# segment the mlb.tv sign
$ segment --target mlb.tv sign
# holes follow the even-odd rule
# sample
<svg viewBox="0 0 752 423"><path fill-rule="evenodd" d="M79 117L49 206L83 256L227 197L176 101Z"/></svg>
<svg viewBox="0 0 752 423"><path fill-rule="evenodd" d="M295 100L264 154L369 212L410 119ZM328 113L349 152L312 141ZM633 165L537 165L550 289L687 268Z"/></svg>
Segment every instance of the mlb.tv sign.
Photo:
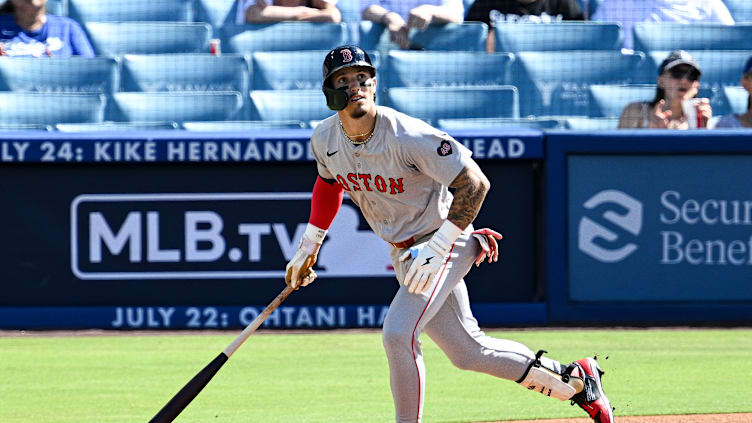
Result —
<svg viewBox="0 0 752 423"><path fill-rule="evenodd" d="M293 256L307 224L311 193L276 193L186 193L120 194L81 194L71 201L70 235L71 270L78 279L200 279L283 278L286 264ZM361 216L350 202L346 201L340 210L320 251L316 269L318 275L324 277L374 277L393 276L387 244L371 231L362 229ZM353 254L352 245L369 254Z"/></svg>
<svg viewBox="0 0 752 423"><path fill-rule="evenodd" d="M583 302L600 301L737 301L752 300L752 190L749 183L752 178L752 156L710 155L661 156L657 155L573 155L568 158L568 257L570 300Z"/></svg>

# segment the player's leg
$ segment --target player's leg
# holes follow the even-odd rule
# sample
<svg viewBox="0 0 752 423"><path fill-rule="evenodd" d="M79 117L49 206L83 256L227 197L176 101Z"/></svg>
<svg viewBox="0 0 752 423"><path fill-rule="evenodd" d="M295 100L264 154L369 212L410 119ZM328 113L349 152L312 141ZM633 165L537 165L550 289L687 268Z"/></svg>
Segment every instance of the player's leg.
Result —
<svg viewBox="0 0 752 423"><path fill-rule="evenodd" d="M423 329L437 344L457 367L489 374L501 378L515 381L528 389L563 400L571 400L582 408L598 423L611 423L613 419L612 409L601 385L601 377L603 373L594 359L590 358L582 359L567 365L543 356L541 351L536 355L526 346L518 342L486 336L480 329L471 311L467 289L464 281L460 281L454 287L440 308ZM457 253L462 254L461 248Z"/></svg>
<svg viewBox="0 0 752 423"><path fill-rule="evenodd" d="M396 417L397 422L420 422L421 418L424 398L425 374L421 346L418 338L426 323L432 319L454 287L473 264L473 260L465 255L452 254L446 270L435 284L422 294L411 294L402 282L411 262L400 262L398 257L401 250L392 249L392 258L400 287L391 304L383 325L383 342L390 368L390 383L395 405ZM464 233L455 244L459 248L465 247L470 240L474 249L478 249L477 242L469 238L469 233Z"/></svg>

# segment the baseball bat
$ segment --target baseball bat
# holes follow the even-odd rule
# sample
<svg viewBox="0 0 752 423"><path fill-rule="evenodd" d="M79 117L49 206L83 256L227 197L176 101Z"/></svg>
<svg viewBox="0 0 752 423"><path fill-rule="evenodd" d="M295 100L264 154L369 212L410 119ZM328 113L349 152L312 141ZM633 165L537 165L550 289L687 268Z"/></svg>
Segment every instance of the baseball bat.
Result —
<svg viewBox="0 0 752 423"><path fill-rule="evenodd" d="M150 423L170 423L179 415L210 381L224 364L231 356L257 329L263 322L295 289L288 285L251 323L246 326L239 336L238 336L215 358L192 378L178 393L174 395L164 407L148 422Z"/></svg>

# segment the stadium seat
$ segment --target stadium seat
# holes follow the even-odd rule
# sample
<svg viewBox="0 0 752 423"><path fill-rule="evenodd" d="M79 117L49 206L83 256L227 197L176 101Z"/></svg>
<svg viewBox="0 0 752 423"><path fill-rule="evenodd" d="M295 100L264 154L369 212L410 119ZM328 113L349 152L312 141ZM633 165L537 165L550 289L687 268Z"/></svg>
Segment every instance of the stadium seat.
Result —
<svg viewBox="0 0 752 423"><path fill-rule="evenodd" d="M237 120L241 114L242 100L240 93L231 91L225 92L120 92L114 94L114 101L108 104L107 120L122 122L173 122L223 120Z"/></svg>
<svg viewBox="0 0 752 423"><path fill-rule="evenodd" d="M195 4L196 22L206 22L211 24L214 29L214 34L219 34L219 30L224 26L229 25L234 25L237 11L238 0L196 0Z"/></svg>
<svg viewBox="0 0 752 423"><path fill-rule="evenodd" d="M307 127L302 121L293 120L287 121L231 121L209 122L183 122L183 128L192 131L212 132L221 131L245 131L267 129L298 129Z"/></svg>
<svg viewBox="0 0 752 423"><path fill-rule="evenodd" d="M51 92L82 92L110 94L118 89L119 79L118 62L113 58L107 57L85 58L78 57L46 59L41 58L0 56L0 91L28 91Z"/></svg>
<svg viewBox="0 0 752 423"><path fill-rule="evenodd" d="M602 85L590 85L589 90L591 98L591 117L604 117L619 118L626 104L639 101L652 101L656 93L656 85L612 85L604 84Z"/></svg>
<svg viewBox="0 0 752 423"><path fill-rule="evenodd" d="M101 55L176 53L208 53L211 28L208 23L156 22L87 22L85 27L96 52Z"/></svg>
<svg viewBox="0 0 752 423"><path fill-rule="evenodd" d="M587 117L571 117L566 119L564 123L566 129L577 130L604 130L617 129L618 127L619 117L603 117L599 118Z"/></svg>
<svg viewBox="0 0 752 423"><path fill-rule="evenodd" d="M193 18L193 0L69 0L68 8L69 16L80 23L93 22L156 21L191 22Z"/></svg>
<svg viewBox="0 0 752 423"><path fill-rule="evenodd" d="M496 51L514 52L525 51L595 50L620 50L623 38L620 26L616 23L578 22L569 21L543 24L533 23L497 23L494 29L494 36L496 40Z"/></svg>
<svg viewBox="0 0 752 423"><path fill-rule="evenodd" d="M0 124L19 124L52 125L59 123L68 123L103 122L106 101L104 94L88 93L49 93L27 92L0 92Z"/></svg>
<svg viewBox="0 0 752 423"><path fill-rule="evenodd" d="M460 24L452 24L430 25L425 31L410 30L411 50L471 51L485 52L485 42L488 32L486 24L479 22L469 22ZM389 34L383 25L368 21L360 21L359 26L359 38L361 47L368 51L373 50L384 52L394 49L398 49L398 46L389 40Z"/></svg>
<svg viewBox="0 0 752 423"><path fill-rule="evenodd" d="M723 87L724 94L726 98L726 101L729 106L729 111L723 114L733 113L740 114L746 113L749 99L749 94L743 87L739 86L733 87ZM714 113L715 114L721 115L723 113Z"/></svg>
<svg viewBox="0 0 752 423"><path fill-rule="evenodd" d="M723 92L723 86L738 86L747 61L752 55L752 50L741 51L727 50L694 50L690 51L702 69L702 76L700 80L700 97L708 97L715 113L728 113L730 109ZM669 55L670 51L653 51L648 54L647 66L654 82L659 64Z"/></svg>
<svg viewBox="0 0 752 423"><path fill-rule="evenodd" d="M67 124L59 124L55 125L55 129L61 132L85 132L108 131L128 131L151 130L174 130L180 128L176 122L104 122L100 123L89 123Z"/></svg>
<svg viewBox="0 0 752 423"><path fill-rule="evenodd" d="M477 129L500 128L519 128L550 129L562 127L562 123L556 119L543 118L539 119L521 118L517 119L513 118L470 118L466 119L438 119L438 127L448 131L462 129Z"/></svg>
<svg viewBox="0 0 752 423"><path fill-rule="evenodd" d="M67 0L48 0L45 6L47 10L47 12L53 15L60 16L68 16L68 4Z"/></svg>
<svg viewBox="0 0 752 423"><path fill-rule="evenodd" d="M324 119L336 113L327 107L325 97L320 88L308 90L253 90L250 95L253 108L252 119L256 120L273 121L299 120L305 122Z"/></svg>
<svg viewBox="0 0 752 423"><path fill-rule="evenodd" d="M298 22L277 22L279 23L265 24L228 25L221 29L221 39L224 52L233 53L250 53L260 51L329 50L334 47L345 43L347 34L345 24ZM319 60L323 62L323 57Z"/></svg>
<svg viewBox="0 0 752 423"><path fill-rule="evenodd" d="M633 83L633 78L638 75L645 59L643 53L622 53L618 51L564 51L560 52L523 52L517 53L511 82L518 87L521 101L520 110L522 116L535 115L590 116L590 107L587 87L591 84L616 84Z"/></svg>
<svg viewBox="0 0 752 423"><path fill-rule="evenodd" d="M688 24L661 22L644 22L636 23L633 29L634 35L634 51L669 51L678 49L691 50L741 50L750 49L750 41L752 37L752 24L723 25L719 24L696 23Z"/></svg>
<svg viewBox="0 0 752 423"><path fill-rule="evenodd" d="M737 24L742 23L752 23L752 3L748 0L723 0L732 16Z"/></svg>
<svg viewBox="0 0 752 423"><path fill-rule="evenodd" d="M0 132L17 131L42 130L40 131L53 131L54 129L51 125L33 124L20 124L0 123Z"/></svg>
<svg viewBox="0 0 752 423"><path fill-rule="evenodd" d="M440 119L459 118L483 118L500 117L519 118L518 95L517 89L512 86L476 86L474 87L399 87L389 89L386 93L387 105L399 111L420 119L436 122Z"/></svg>
<svg viewBox="0 0 752 423"><path fill-rule="evenodd" d="M216 56L209 54L161 54L159 55L126 55L122 57L121 91L132 92L179 91L239 91L245 98L249 89L249 62L246 56L238 55L226 55Z"/></svg>
<svg viewBox="0 0 752 423"><path fill-rule="evenodd" d="M381 88L402 87L451 86L490 85L504 85L508 83L508 72L515 58L511 53L456 52L434 51L411 51L393 50L388 53L386 72L380 73Z"/></svg>

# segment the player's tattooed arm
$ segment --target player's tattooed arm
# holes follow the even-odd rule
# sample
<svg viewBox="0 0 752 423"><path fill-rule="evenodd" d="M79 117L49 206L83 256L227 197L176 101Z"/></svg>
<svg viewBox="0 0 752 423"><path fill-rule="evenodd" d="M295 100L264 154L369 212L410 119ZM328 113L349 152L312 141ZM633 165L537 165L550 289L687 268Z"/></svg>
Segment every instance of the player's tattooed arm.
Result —
<svg viewBox="0 0 752 423"><path fill-rule="evenodd" d="M476 217L487 193L490 187L490 182L475 162L471 160L468 164L458 175L450 185L450 187L455 188L454 197L448 213L448 219L461 228L466 228Z"/></svg>

